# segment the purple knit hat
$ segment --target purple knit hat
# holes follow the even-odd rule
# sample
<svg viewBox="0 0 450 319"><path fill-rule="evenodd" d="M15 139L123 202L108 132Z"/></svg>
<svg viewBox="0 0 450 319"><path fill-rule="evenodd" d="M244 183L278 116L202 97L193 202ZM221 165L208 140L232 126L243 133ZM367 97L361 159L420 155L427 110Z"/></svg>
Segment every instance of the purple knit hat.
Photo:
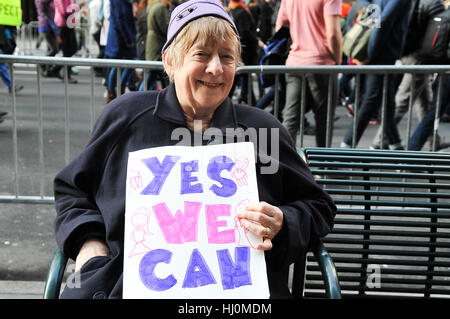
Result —
<svg viewBox="0 0 450 319"><path fill-rule="evenodd" d="M167 35L167 40L162 49L162 53L167 48L181 30L190 22L198 18L205 16L215 16L223 19L229 22L237 35L238 32L233 20L224 8L222 2L215 0L191 0L182 3L176 7L171 14Z"/></svg>

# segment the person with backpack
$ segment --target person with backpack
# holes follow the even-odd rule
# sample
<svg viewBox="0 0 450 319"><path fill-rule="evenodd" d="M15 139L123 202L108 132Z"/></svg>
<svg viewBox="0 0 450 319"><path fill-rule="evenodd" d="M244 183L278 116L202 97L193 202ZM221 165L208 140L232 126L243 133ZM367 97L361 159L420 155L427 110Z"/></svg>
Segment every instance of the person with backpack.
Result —
<svg viewBox="0 0 450 319"><path fill-rule="evenodd" d="M450 74L439 74L433 85L433 99L430 107L414 131L409 142L408 149L417 151L421 150L423 146L433 133L437 132L440 121L446 112L450 101ZM431 21L427 28L424 41L422 42L421 51L422 54L426 53L429 58L425 61L432 64L434 62L448 65L450 62L450 11L448 7L445 11L436 15ZM431 150L439 150L449 147L450 143L437 143L431 146ZM439 91L439 85L442 81L442 87ZM438 105L439 97L442 102ZM438 116L436 118L436 112L439 110ZM434 44L432 47L429 43ZM429 40L433 37L433 41ZM427 36L428 34L433 36Z"/></svg>
<svg viewBox="0 0 450 319"><path fill-rule="evenodd" d="M435 63L440 61L433 61L427 53L423 52L421 47L426 40L425 35L428 24L433 22L433 18L445 10L444 4L442 0L416 0L414 11L408 30L403 55L400 59L401 65L419 65L432 62ZM425 115L432 101L432 74L415 74L414 78L411 74L407 73L403 75L395 96L395 120L397 124L402 120L409 108L409 103L411 92L411 86L414 86L413 106L418 120L421 121ZM377 133L372 143L371 148L375 149L388 147L387 137L381 144L381 127Z"/></svg>
<svg viewBox="0 0 450 319"><path fill-rule="evenodd" d="M439 78L442 77L441 102L438 119L442 117L446 110L446 105L450 100L450 75L446 74L440 74L433 84L433 99L430 107L420 123L417 126L412 135L408 145L408 150L415 151L420 151L430 136L432 136L434 131L438 130L439 121L435 121L436 117L436 112L438 109L438 90ZM430 150L435 151L450 147L450 143L441 143L435 147L432 145Z"/></svg>
<svg viewBox="0 0 450 319"><path fill-rule="evenodd" d="M394 65L396 61L402 56L408 28L412 15L414 7L414 2L407 0L373 0L372 5L379 14L375 22L377 26L373 30L370 36L367 49L367 57L364 62L353 57L353 62L358 65ZM370 73L365 76L364 94L360 108L355 118L356 124L356 138L353 142L353 124L350 125L344 138L340 145L342 148L349 148L358 143L369 123L373 115L380 111L382 103L384 75L382 74ZM383 128L385 135L389 138L390 149L403 149L395 118L395 96L396 88L393 75L388 75L388 82L386 96L385 124Z"/></svg>

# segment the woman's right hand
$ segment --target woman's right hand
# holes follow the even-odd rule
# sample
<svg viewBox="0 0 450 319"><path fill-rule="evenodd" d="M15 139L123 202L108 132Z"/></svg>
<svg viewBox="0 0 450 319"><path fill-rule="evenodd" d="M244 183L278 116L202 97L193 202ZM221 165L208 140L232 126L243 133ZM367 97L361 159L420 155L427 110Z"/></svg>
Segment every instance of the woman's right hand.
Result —
<svg viewBox="0 0 450 319"><path fill-rule="evenodd" d="M97 239L88 239L82 246L76 258L75 265L75 271L80 270L83 265L90 259L97 256L109 256L109 249L106 244L102 241Z"/></svg>

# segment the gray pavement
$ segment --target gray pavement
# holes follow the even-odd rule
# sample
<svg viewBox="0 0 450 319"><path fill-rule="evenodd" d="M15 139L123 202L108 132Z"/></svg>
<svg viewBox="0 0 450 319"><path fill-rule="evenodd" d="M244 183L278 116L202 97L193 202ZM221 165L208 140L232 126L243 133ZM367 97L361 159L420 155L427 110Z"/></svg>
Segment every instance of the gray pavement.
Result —
<svg viewBox="0 0 450 319"><path fill-rule="evenodd" d="M20 281L14 280L16 281L0 281L0 299L42 299L42 294L44 290L45 282L41 281Z"/></svg>
<svg viewBox="0 0 450 319"><path fill-rule="evenodd" d="M46 204L12 204L0 203L0 299L41 298L48 269L56 244L54 239L53 224L55 213L53 206ZM17 96L19 187L21 194L38 194L41 187L37 181L39 177L37 142L36 118L38 111L36 94L35 71L31 66L19 66L15 81L24 85L25 89ZM43 186L45 196L52 196L51 182L54 176L64 165L64 113L63 106L64 86L60 80L43 78L44 124L44 152L45 160L44 173L46 182ZM87 108L90 89L87 70L81 68L78 76L79 84L69 86L71 96L70 103L70 136L71 140L70 157L72 158L82 149L88 138L90 125ZM8 111L9 115L4 122L0 124L0 144L2 148L0 155L0 194L12 194L15 186L14 181L12 136L11 131L12 125L10 96L0 87L0 110ZM337 148L351 122L351 118L345 108L339 106L336 111L337 118L333 138L333 146ZM101 79L95 78L95 113L96 117L104 106L104 88L101 83ZM358 147L368 148L378 127L369 125ZM450 123L441 123L440 134L446 142L450 142ZM304 135L304 146L314 146L314 136ZM406 124L404 120L399 126L403 137L406 133ZM314 123L309 113L308 118ZM413 122L413 128L418 123ZM427 145L423 150L428 150ZM447 147L446 152L450 152Z"/></svg>

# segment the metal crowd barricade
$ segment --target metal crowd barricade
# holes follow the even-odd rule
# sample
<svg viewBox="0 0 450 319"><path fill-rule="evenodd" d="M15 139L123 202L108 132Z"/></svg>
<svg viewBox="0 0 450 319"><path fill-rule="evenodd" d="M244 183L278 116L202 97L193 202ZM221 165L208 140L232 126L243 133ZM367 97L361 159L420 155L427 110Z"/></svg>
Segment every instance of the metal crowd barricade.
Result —
<svg viewBox="0 0 450 319"><path fill-rule="evenodd" d="M153 70L163 70L162 62L150 61L103 59L68 58L53 57L0 55L0 63L6 63L11 71L12 88L15 84L15 64L34 65L36 72L36 83L38 103L38 116L37 123L38 129L39 165L39 194L29 196L21 195L18 178L19 169L18 162L18 138L17 99L13 89L11 101L12 119L12 140L14 164L13 172L14 176L14 190L12 194L0 195L0 203L52 203L54 198L45 193L44 155L43 150L43 126L42 75L40 66L45 64L62 65L64 69L64 110L64 160L66 164L73 158L70 152L71 138L71 132L69 126L70 115L69 98L70 97L67 74L67 68L73 66L88 67L90 71L90 107L89 122L91 129L95 120L94 103L94 67L109 68L114 67L118 68L116 88L121 88L121 71L126 68L139 69L144 69L143 80L147 79L146 72ZM361 99L361 92L360 87L361 75L370 73L383 74L385 79L384 84L384 95L386 95L387 79L388 74L401 74L406 73L417 74L421 73L430 74L439 74L450 73L450 65L429 65L401 66L309 66L297 67L275 66L247 66L238 68L237 73L253 73L257 74L264 73L275 74L275 89L274 114L278 114L279 104L279 93L280 77L288 73L297 74L304 77L308 73L315 73L328 74L330 83L336 79L340 73L354 73L356 77L356 96L354 116L356 119ZM332 129L333 121L331 109L335 107L334 102L328 99L327 128L327 147L331 146ZM303 120L305 116L305 90L302 90L300 122L300 147L303 147ZM409 142L412 112L413 94L410 96L407 133ZM438 90L438 102L436 114L437 119L442 104L440 100L441 90ZM385 97L381 106L381 114L385 114L386 102ZM438 121L435 121L434 138L436 139ZM332 96L332 85L328 86L328 97ZM381 117L381 125L383 128L385 121L384 116ZM250 75L248 85L253 85L252 79ZM354 141L355 139L355 121L353 121L354 129ZM119 89L117 95L121 94ZM148 83L144 83L145 88Z"/></svg>
<svg viewBox="0 0 450 319"><path fill-rule="evenodd" d="M28 56L35 55L38 41L42 41L41 45L45 45L45 41L42 39L40 37L38 29L39 23L38 21L31 21L28 23L24 23L19 27L17 27L17 43L18 51L17 51L19 55ZM92 37L89 33L89 23L79 23L79 25L75 27L77 34L77 40L81 42L77 44L80 46L78 53L80 55L83 57L89 58L94 55L93 49L95 45Z"/></svg>
<svg viewBox="0 0 450 319"><path fill-rule="evenodd" d="M314 73L329 74L329 83L340 74L346 73L355 74L355 95L354 118L357 118L362 97L361 86L362 83L361 76L365 74L378 74L383 75L383 91L382 104L380 109L381 117L381 127L385 128L385 114L387 99L388 74L401 74L410 73L413 77L417 74L436 74L441 75L450 73L450 65L375 65L353 66L305 66L297 67L275 66L262 66L247 66L238 69L238 73L254 73L258 74L263 73L275 74L275 91L274 114L278 114L279 107L278 103L279 99L278 95L280 83L279 77L285 74L297 74L303 77L302 86L300 121L300 147L303 147L303 138L304 130L303 126L305 113L305 98L306 94L305 85L305 74L310 73ZM442 105L441 96L442 80L442 76L438 76L437 104L433 134L432 151L436 150L437 131L439 124L439 116ZM332 125L333 118L331 116L332 103L338 103L337 98L333 101L330 98L333 88L329 85L328 90L327 134L326 147L331 147ZM411 127L414 97L414 85L412 85L409 101L406 145L408 145L411 134ZM356 121L353 121L353 138L352 147L356 148ZM381 132L381 141L383 141L384 135L384 128ZM249 95L247 100L250 101L251 92L249 89ZM249 76L249 88L251 80Z"/></svg>
<svg viewBox="0 0 450 319"><path fill-rule="evenodd" d="M44 144L43 133L43 106L41 90L42 84L42 77L41 64L63 65L64 83L64 161L67 165L72 158L70 151L70 144L71 138L70 133L69 122L71 117L69 103L69 85L67 68L73 66L84 66L90 68L90 128L92 128L94 123L94 67L117 68L117 77L116 88L121 88L121 76L122 70L128 68L144 70L144 86L147 78L145 74L151 70L163 70L162 62L110 59L98 59L68 58L33 56L26 56L0 55L0 63L5 63L9 66L11 81L11 87L15 87L16 78L15 73L15 64L19 64L34 65L36 73L36 85L38 105L38 121L39 173L39 194L28 196L21 195L19 185L18 127L17 110L17 98L13 89L11 94L12 124L12 139L14 166L12 170L14 175L14 190L13 194L0 194L0 203L41 203L48 204L53 202L54 198L45 194L44 186L45 182L43 144ZM117 94L121 96L121 90L119 89Z"/></svg>

